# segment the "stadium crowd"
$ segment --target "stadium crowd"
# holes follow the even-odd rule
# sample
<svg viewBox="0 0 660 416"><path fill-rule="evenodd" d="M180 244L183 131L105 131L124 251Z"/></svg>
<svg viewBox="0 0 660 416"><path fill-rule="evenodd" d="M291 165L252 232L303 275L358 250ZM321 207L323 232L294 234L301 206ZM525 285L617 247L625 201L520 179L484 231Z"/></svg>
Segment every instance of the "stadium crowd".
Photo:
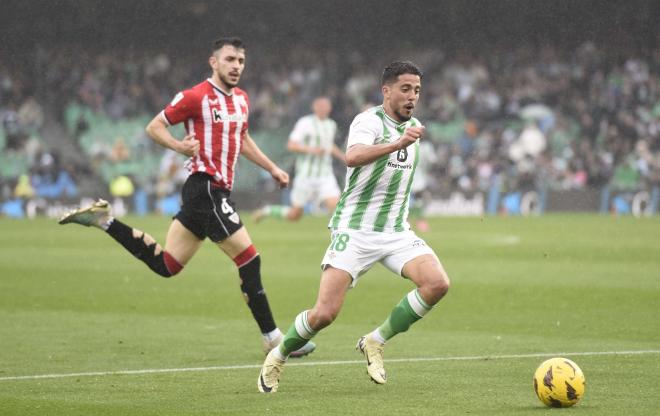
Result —
<svg viewBox="0 0 660 416"><path fill-rule="evenodd" d="M432 191L487 191L496 180L506 189L580 189L609 187L632 190L660 185L660 50L622 51L587 42L575 47L492 46L482 51L445 51L441 48L389 50L390 56L414 59L425 71L424 92L416 116L426 124L433 155L427 174L436 179L428 182ZM6 200L25 192L26 176L37 193L41 183L62 181L61 192L40 192L47 197L75 193L74 174L59 166L57 149L49 148L49 133L43 129L44 114L52 114L90 162L90 170L108 183L118 176L136 173L136 162L152 158L154 170L139 168L140 173L151 172L156 176L141 180L142 184L178 178L170 164L158 161L163 153L146 138L142 129L146 120L161 110L177 91L193 84L208 72L202 61L159 51L130 49L89 50L82 47L38 48L32 65L40 70L37 78L7 64L0 65L0 114L2 122L2 198ZM290 49L284 60L280 51L252 55L241 85L251 96L251 130L272 136L265 149L285 148L286 136L294 120L307 112L311 98L322 93L330 96L334 104L333 117L344 134L353 116L366 106L379 102L379 80L372 66L381 66L388 57L381 52L343 54L332 49L320 50L302 46ZM19 159L28 161L24 167L6 162Z"/></svg>

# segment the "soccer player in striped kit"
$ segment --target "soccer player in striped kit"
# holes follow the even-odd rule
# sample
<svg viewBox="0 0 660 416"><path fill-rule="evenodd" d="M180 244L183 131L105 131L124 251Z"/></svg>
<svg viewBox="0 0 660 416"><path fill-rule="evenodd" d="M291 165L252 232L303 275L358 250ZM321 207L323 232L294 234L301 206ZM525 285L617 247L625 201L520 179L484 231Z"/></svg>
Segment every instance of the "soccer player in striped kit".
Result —
<svg viewBox="0 0 660 416"><path fill-rule="evenodd" d="M329 117L332 110L332 103L328 97L321 96L313 100L312 107L313 113L300 118L296 123L289 139L287 147L290 152L296 153L295 176L290 194L291 206L273 205L266 205L255 213L255 220L258 222L267 217L297 221L302 217L306 204L311 203L318 205L323 205L330 213L334 210L339 199L340 190L333 172L332 163L332 156L344 162L344 154L335 143L335 138L337 129L336 122Z"/></svg>
<svg viewBox="0 0 660 416"><path fill-rule="evenodd" d="M384 384L387 380L383 362L384 343L397 334L404 332L415 322L427 314L449 289L449 278L434 251L410 229L407 219L412 182L419 157L419 141L426 130L412 115L420 95L422 72L415 64L405 61L391 63L383 72L381 82L383 104L360 113L351 124L347 144L347 182L329 224L332 240L321 263L322 273L318 297L313 308L300 313L288 330L281 344L267 355L257 381L258 390L265 393L277 391L281 374L287 359L291 353L306 343L322 329L331 324L338 315L348 289L356 285L358 278L379 262L394 273L413 282L416 288L404 296L381 325L359 339L356 348L366 357L368 374L375 383Z"/></svg>
<svg viewBox="0 0 660 416"><path fill-rule="evenodd" d="M59 224L75 223L99 228L105 231L157 274L167 278L178 274L199 249L203 241L208 238L236 263L241 282L240 288L263 336L263 347L265 354L279 343L283 335L276 325L261 280L261 259L230 198L236 164L240 154L267 171L281 187L288 186L288 174L271 161L259 148L248 133L249 98L237 85L245 66L245 47L240 39L227 37L215 40L209 62L212 69L212 76L194 87L178 93L166 108L151 121L146 128L147 133L158 144L190 157L187 163L190 174L182 190L182 207L169 226L164 249L149 235L120 222L111 216L109 204L101 199L89 207L79 209L65 214ZM181 141L171 135L167 127L183 122L187 133ZM307 354L315 348L314 343L308 343L295 351L298 356Z"/></svg>

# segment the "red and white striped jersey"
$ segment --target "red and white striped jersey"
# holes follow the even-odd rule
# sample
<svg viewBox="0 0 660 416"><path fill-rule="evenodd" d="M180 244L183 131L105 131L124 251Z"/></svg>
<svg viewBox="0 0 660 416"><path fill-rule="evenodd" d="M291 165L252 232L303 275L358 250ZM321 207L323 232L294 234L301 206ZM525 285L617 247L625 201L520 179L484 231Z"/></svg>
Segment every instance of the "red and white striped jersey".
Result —
<svg viewBox="0 0 660 416"><path fill-rule="evenodd" d="M200 143L200 150L198 155L190 158L186 164L190 173L203 172L213 177L216 184L224 189L231 190L233 185L235 168L241 149L242 140L248 128L249 99L246 92L235 86L232 94L228 95L219 88L210 78L203 82L187 90L178 93L161 113L161 116L170 126L184 121L186 131L193 134Z"/></svg>

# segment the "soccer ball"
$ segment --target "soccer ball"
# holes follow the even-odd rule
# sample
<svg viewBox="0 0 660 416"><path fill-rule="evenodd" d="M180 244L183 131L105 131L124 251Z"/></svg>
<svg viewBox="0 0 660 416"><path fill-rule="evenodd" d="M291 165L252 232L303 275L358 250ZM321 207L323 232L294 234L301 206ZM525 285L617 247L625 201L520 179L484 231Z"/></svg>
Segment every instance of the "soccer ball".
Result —
<svg viewBox="0 0 660 416"><path fill-rule="evenodd" d="M534 388L538 397L546 406L553 407L569 407L574 405L584 396L585 388L585 377L579 366L569 359L557 357L545 361L536 369L533 380Z"/></svg>

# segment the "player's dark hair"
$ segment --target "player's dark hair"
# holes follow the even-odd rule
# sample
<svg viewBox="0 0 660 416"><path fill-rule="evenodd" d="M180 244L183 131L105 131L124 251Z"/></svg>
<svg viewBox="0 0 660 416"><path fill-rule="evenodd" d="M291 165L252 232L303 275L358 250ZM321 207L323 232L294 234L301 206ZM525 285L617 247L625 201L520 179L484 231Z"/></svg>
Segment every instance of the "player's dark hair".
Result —
<svg viewBox="0 0 660 416"><path fill-rule="evenodd" d="M384 70L381 77L381 85L389 84L395 82L400 75L407 74L418 75L422 80L423 74L421 70L417 65L410 61L397 61L389 64Z"/></svg>
<svg viewBox="0 0 660 416"><path fill-rule="evenodd" d="M237 37L221 37L213 42L213 47L212 51L215 52L222 48L222 47L226 45L230 45L238 49L245 49L245 45L241 39Z"/></svg>

